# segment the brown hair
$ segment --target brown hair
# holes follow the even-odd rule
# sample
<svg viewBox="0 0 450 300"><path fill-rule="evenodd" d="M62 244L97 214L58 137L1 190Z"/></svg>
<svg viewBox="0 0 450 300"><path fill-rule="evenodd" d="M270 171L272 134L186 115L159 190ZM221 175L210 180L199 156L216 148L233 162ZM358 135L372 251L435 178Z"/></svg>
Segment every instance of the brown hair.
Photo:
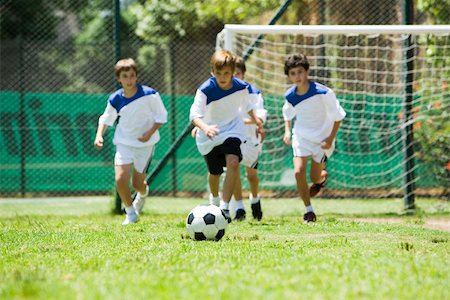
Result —
<svg viewBox="0 0 450 300"><path fill-rule="evenodd" d="M237 55L235 64L236 68L237 68L243 72L241 73L245 73L246 71L246 67L245 62L243 58L239 56L238 57Z"/></svg>
<svg viewBox="0 0 450 300"><path fill-rule="evenodd" d="M235 64L235 57L232 52L229 51L224 49L222 49L217 51L212 55L211 60L211 69L214 73L215 70L220 70L225 67L231 67L231 70L234 74Z"/></svg>
<svg viewBox="0 0 450 300"><path fill-rule="evenodd" d="M117 78L119 78L122 71L127 71L131 69L135 71L136 75L137 75L138 71L137 70L137 65L135 61L131 58L126 58L118 61L115 66L115 74Z"/></svg>
<svg viewBox="0 0 450 300"><path fill-rule="evenodd" d="M303 67L307 72L308 70L310 65L306 55L302 54L295 54L287 57L285 61L284 68L285 75L288 75L289 71L290 70L297 67Z"/></svg>

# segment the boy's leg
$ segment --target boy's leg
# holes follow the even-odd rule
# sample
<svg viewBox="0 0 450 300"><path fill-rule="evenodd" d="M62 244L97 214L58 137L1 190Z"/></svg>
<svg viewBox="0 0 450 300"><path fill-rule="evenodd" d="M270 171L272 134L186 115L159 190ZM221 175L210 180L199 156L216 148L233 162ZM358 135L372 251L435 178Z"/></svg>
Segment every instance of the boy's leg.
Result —
<svg viewBox="0 0 450 300"><path fill-rule="evenodd" d="M210 191L213 197L219 197L219 192L220 180L221 174L218 175L209 173L208 176L208 180Z"/></svg>
<svg viewBox="0 0 450 300"><path fill-rule="evenodd" d="M226 154L225 159L226 157L226 166L227 170L225 178L223 185L223 201L228 204L230 200L234 190L237 180L238 176L240 175L239 170L239 158L237 155L231 154Z"/></svg>
<svg viewBox="0 0 450 300"><path fill-rule="evenodd" d="M257 167L255 165L255 168L246 168L248 181L249 181L250 191L250 197L249 197L251 202L252 214L255 219L260 220L262 219L262 212L260 199L259 192L259 180L257 171Z"/></svg>
<svg viewBox="0 0 450 300"><path fill-rule="evenodd" d="M133 202L133 206L138 214L140 214L141 213L145 203L145 199L148 194L148 188L146 180L146 173L141 173L135 170L133 173L132 179L132 183L133 187L136 192L135 198Z"/></svg>
<svg viewBox="0 0 450 300"><path fill-rule="evenodd" d="M312 182L312 183L309 188L310 196L311 197L313 197L317 195L323 187L328 176L328 171L324 170L325 164L325 162L321 162L319 163L311 159L310 178Z"/></svg>
<svg viewBox="0 0 450 300"><path fill-rule="evenodd" d="M132 179L132 183L133 187L136 192L135 197L133 202L133 206L138 214L141 212L145 203L145 199L148 194L148 188L146 180L147 171L151 163L155 147L154 145L145 147L132 149L134 169Z"/></svg>
<svg viewBox="0 0 450 300"><path fill-rule="evenodd" d="M133 165L129 164L127 165L116 165L115 168L115 178L117 191L119 194L125 207L128 207L132 205L131 193L129 185L131 166Z"/></svg>
<svg viewBox="0 0 450 300"><path fill-rule="evenodd" d="M119 194L124 204L126 213L126 220L121 224L126 225L137 222L138 217L132 204L131 194L129 186L131 163L126 165L115 165L115 178L117 191Z"/></svg>
<svg viewBox="0 0 450 300"><path fill-rule="evenodd" d="M314 222L316 219L310 200L309 188L307 183L306 174L306 169L309 157L300 157L296 156L294 159L294 171L295 177L300 198L302 199L305 206L306 210L304 217L305 222Z"/></svg>
<svg viewBox="0 0 450 300"><path fill-rule="evenodd" d="M244 220L246 216L245 208L243 203L242 188L242 183L240 178L240 174L239 174L236 179L235 187L233 193L236 203L236 214L234 219L240 221Z"/></svg>

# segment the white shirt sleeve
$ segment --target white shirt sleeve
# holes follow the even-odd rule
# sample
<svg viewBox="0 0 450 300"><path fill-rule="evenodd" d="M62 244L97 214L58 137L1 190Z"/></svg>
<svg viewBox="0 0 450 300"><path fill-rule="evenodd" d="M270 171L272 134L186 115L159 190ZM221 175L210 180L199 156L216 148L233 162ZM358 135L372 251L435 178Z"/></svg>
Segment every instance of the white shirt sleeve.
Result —
<svg viewBox="0 0 450 300"><path fill-rule="evenodd" d="M151 102L151 110L154 115L154 122L157 123L166 123L167 121L167 112L165 108L159 93L156 93L153 98L154 101Z"/></svg>
<svg viewBox="0 0 450 300"><path fill-rule="evenodd" d="M331 91L325 95L326 99L325 101L327 110L330 118L333 121L341 121L346 115L346 113L340 105L339 101L333 91Z"/></svg>
<svg viewBox="0 0 450 300"><path fill-rule="evenodd" d="M113 126L114 123L118 116L118 114L116 110L108 101L107 106L104 112L99 118L99 124L104 124L108 126Z"/></svg>
<svg viewBox="0 0 450 300"><path fill-rule="evenodd" d="M264 109L264 101L261 93L260 93L256 95L256 110L255 108L256 116L259 118L265 123L267 119L267 111L268 110Z"/></svg>
<svg viewBox="0 0 450 300"><path fill-rule="evenodd" d="M206 102L207 98L205 94L199 90L197 90L194 100L193 104L191 105L190 112L190 116L189 118L191 122L195 119L199 118L203 118L205 114Z"/></svg>
<svg viewBox="0 0 450 300"><path fill-rule="evenodd" d="M293 106L287 101L285 99L285 102L282 109L283 117L285 121L289 121L293 119L295 115L295 111Z"/></svg>
<svg viewBox="0 0 450 300"><path fill-rule="evenodd" d="M244 104L245 110L246 112L250 112L251 110L255 110L256 112L256 103L257 99L253 95L249 93L248 89L246 89L247 93L246 98L246 102Z"/></svg>

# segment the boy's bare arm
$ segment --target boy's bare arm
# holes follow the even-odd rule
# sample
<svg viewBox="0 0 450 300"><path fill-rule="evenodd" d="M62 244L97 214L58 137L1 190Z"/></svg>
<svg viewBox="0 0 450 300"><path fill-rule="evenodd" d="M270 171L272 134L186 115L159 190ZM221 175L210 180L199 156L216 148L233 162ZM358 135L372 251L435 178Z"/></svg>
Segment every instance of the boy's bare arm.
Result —
<svg viewBox="0 0 450 300"><path fill-rule="evenodd" d="M98 126L96 136L94 143L94 145L97 149L101 149L103 146L103 141L104 143L103 136L106 131L108 126L105 124L100 123Z"/></svg>
<svg viewBox="0 0 450 300"><path fill-rule="evenodd" d="M263 121L259 118L256 115L254 110L252 110L248 112L248 114L250 117L251 123L249 124L255 124L257 127L256 131L256 135L257 137L261 136L261 142L263 142L265 138L265 130L263 126Z"/></svg>
<svg viewBox="0 0 450 300"><path fill-rule="evenodd" d="M334 123L332 131L328 137L322 142L321 148L324 149L329 149L332 145L333 142L336 137L341 121L336 121Z"/></svg>
<svg viewBox="0 0 450 300"><path fill-rule="evenodd" d="M283 138L283 142L288 145L291 144L291 121L285 121L285 132Z"/></svg>
<svg viewBox="0 0 450 300"><path fill-rule="evenodd" d="M163 123L154 123L154 124L151 129L145 132L138 140L142 142L147 142L156 131L161 127Z"/></svg>

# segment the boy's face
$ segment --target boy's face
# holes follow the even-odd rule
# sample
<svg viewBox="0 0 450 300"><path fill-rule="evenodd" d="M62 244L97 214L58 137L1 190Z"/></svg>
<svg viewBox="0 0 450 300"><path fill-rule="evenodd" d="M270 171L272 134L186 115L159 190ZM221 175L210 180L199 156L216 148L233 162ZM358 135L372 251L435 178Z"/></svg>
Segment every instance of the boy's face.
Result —
<svg viewBox="0 0 450 300"><path fill-rule="evenodd" d="M122 86L124 90L134 90L136 86L137 78L136 72L131 68L129 70L125 71L121 71L117 80Z"/></svg>
<svg viewBox="0 0 450 300"><path fill-rule="evenodd" d="M288 77L291 81L293 83L299 87L304 86L308 84L308 76L309 72L304 69L304 67L300 66L299 67L295 67L289 70L288 73Z"/></svg>
<svg viewBox="0 0 450 300"><path fill-rule="evenodd" d="M235 74L233 75L241 80L244 80L244 74L241 69L240 69L236 67L235 70Z"/></svg>
<svg viewBox="0 0 450 300"><path fill-rule="evenodd" d="M232 87L232 82L233 72L231 67L226 66L219 70L215 69L213 71L213 76L215 77L220 88L226 90Z"/></svg>

